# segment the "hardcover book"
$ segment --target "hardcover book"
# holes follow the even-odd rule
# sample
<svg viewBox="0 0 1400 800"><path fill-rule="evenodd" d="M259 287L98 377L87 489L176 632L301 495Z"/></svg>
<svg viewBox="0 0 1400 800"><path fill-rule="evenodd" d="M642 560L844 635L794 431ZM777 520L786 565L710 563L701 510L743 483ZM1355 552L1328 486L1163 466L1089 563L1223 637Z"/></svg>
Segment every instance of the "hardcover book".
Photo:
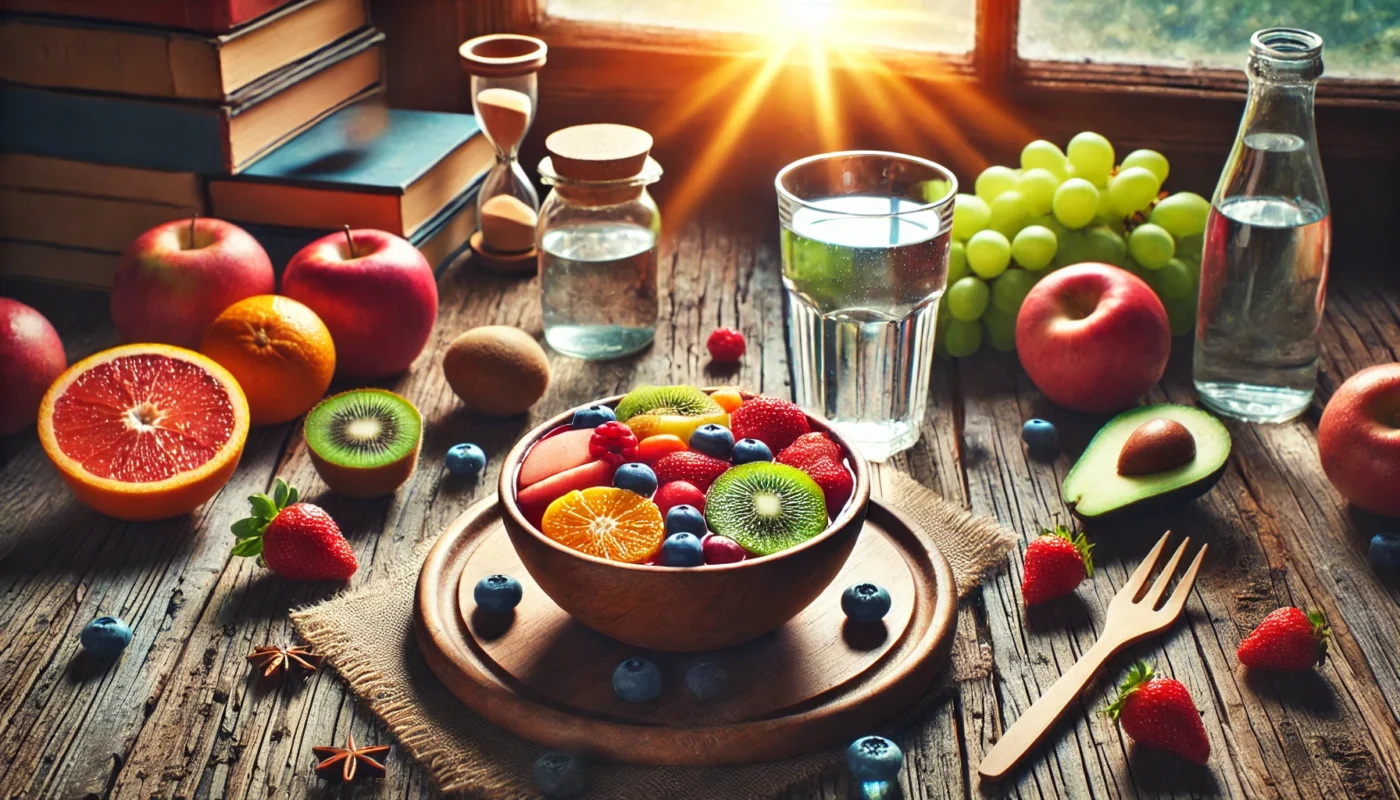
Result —
<svg viewBox="0 0 1400 800"><path fill-rule="evenodd" d="M166 28L180 28L208 34L224 34L286 4L290 0L0 0L0 10L29 12L124 22Z"/></svg>

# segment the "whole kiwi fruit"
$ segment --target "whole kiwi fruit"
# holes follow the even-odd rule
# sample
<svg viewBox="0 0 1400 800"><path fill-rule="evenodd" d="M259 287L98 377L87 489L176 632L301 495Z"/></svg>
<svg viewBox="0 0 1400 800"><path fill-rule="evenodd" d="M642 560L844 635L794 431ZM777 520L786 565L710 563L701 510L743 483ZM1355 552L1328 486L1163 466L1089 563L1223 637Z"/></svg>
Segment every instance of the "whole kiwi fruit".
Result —
<svg viewBox="0 0 1400 800"><path fill-rule="evenodd" d="M532 336L515 327L492 325L473 328L463 333L451 342L444 356L443 367L446 380L456 395L469 410L495 416L508 416L524 413L544 395L550 381L550 367L544 350Z"/></svg>

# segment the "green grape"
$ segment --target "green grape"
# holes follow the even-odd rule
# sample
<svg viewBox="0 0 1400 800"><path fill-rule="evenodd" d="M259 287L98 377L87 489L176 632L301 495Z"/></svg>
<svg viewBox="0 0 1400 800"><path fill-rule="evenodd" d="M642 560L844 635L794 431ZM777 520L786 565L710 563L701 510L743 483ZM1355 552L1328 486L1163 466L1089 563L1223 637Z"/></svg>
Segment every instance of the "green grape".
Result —
<svg viewBox="0 0 1400 800"><path fill-rule="evenodd" d="M1129 256L1125 261L1125 263L1121 265L1122 269L1131 273L1137 277L1145 281L1149 271L1138 264Z"/></svg>
<svg viewBox="0 0 1400 800"><path fill-rule="evenodd" d="M974 235L966 244L967 263L972 272L984 279L991 279L1005 271L1010 263L1011 255L1011 246L1006 237L996 230L985 230Z"/></svg>
<svg viewBox="0 0 1400 800"><path fill-rule="evenodd" d="M1050 212L1053 195L1061 180L1048 170L1040 168L1033 168L1025 171L1019 179L1015 190L1021 195L1028 211L1034 216L1046 215Z"/></svg>
<svg viewBox="0 0 1400 800"><path fill-rule="evenodd" d="M1120 266L1126 262L1128 257L1127 246L1122 236L1106 226L1098 226L1085 231L1085 243L1084 260Z"/></svg>
<svg viewBox="0 0 1400 800"><path fill-rule="evenodd" d="M1159 201L1152 211L1149 218L1151 222L1160 226L1178 239L1203 233L1210 210L1210 202L1199 195L1189 192L1178 192Z"/></svg>
<svg viewBox="0 0 1400 800"><path fill-rule="evenodd" d="M975 320L953 319L944 337L948 354L953 357L959 358L972 355L980 348L982 341L982 326Z"/></svg>
<svg viewBox="0 0 1400 800"><path fill-rule="evenodd" d="M985 202L989 203L999 195L1014 188L1018 179L1017 173L1008 167L1000 166L991 166L984 170L975 181L975 194Z"/></svg>
<svg viewBox="0 0 1400 800"><path fill-rule="evenodd" d="M1020 159L1022 170L1042 169L1050 172L1059 180L1063 180L1066 176L1067 161L1064 153L1053 143L1042 139L1030 142L1023 148Z"/></svg>
<svg viewBox="0 0 1400 800"><path fill-rule="evenodd" d="M1176 257L1193 264L1199 268L1203 249L1203 233L1188 235L1176 239Z"/></svg>
<svg viewBox="0 0 1400 800"><path fill-rule="evenodd" d="M1030 225L1018 232L1011 244L1011 255L1016 262L1027 270L1038 271L1049 265L1054 258L1058 245L1058 239L1053 231L1043 225Z"/></svg>
<svg viewBox="0 0 1400 800"><path fill-rule="evenodd" d="M965 243L957 241L950 243L949 252L949 264L946 284L952 284L969 273Z"/></svg>
<svg viewBox="0 0 1400 800"><path fill-rule="evenodd" d="M1087 230L1071 230L1058 237L1058 245L1053 264L1056 269L1091 260L1088 256L1088 241Z"/></svg>
<svg viewBox="0 0 1400 800"><path fill-rule="evenodd" d="M1082 228L1094 220L1099 201L1099 192L1090 182L1082 178L1071 178L1060 185L1053 196L1052 207L1055 218L1067 228L1074 229Z"/></svg>
<svg viewBox="0 0 1400 800"><path fill-rule="evenodd" d="M1159 183L1165 183L1169 173L1169 163L1166 157L1157 151L1146 149L1138 149L1127 155L1121 163L1122 168L1135 167L1143 167L1154 173L1158 179Z"/></svg>
<svg viewBox="0 0 1400 800"><path fill-rule="evenodd" d="M1116 214L1126 217L1143 208L1147 207L1157 195L1161 184L1159 179L1150 171L1142 167L1130 167L1122 170L1109 181L1107 192L1109 204Z"/></svg>
<svg viewBox="0 0 1400 800"><path fill-rule="evenodd" d="M1004 312L995 307L991 307L986 311L981 320L985 333L985 340L992 348L1002 352L1013 352L1016 348L1016 315Z"/></svg>
<svg viewBox="0 0 1400 800"><path fill-rule="evenodd" d="M1134 260L1144 268L1154 270L1165 266L1172 257L1176 246L1175 242L1169 233L1158 225L1145 223L1134 229L1128 239L1128 249Z"/></svg>
<svg viewBox="0 0 1400 800"><path fill-rule="evenodd" d="M1152 272L1149 276L1149 283L1162 299L1178 299L1187 297L1195 293L1196 287L1193 275L1189 267L1179 259L1174 258L1161 268Z"/></svg>
<svg viewBox="0 0 1400 800"><path fill-rule="evenodd" d="M924 202L932 204L942 200L947 196L952 187L950 181L939 179L930 179L922 183L920 187L922 191Z"/></svg>
<svg viewBox="0 0 1400 800"><path fill-rule="evenodd" d="M1113 168L1115 155L1113 146L1106 138L1099 134L1087 131L1078 134L1070 140L1067 150L1069 163L1074 167L1076 176L1093 184L1101 184L1106 181Z"/></svg>
<svg viewBox="0 0 1400 800"><path fill-rule="evenodd" d="M1036 277L1031 273L1022 269L1010 269L997 278L992 287L992 306L1006 314L1014 315L1018 313L1024 299L1036 282Z"/></svg>
<svg viewBox="0 0 1400 800"><path fill-rule="evenodd" d="M953 215L952 230L952 237L956 240L964 241L980 230L986 228L991 216L991 209L984 200L977 195L960 194L956 195Z"/></svg>
<svg viewBox="0 0 1400 800"><path fill-rule="evenodd" d="M943 302L947 305L950 315L956 320L973 321L979 318L986 309L990 301L990 290L986 283L974 276L966 276L947 288Z"/></svg>
<svg viewBox="0 0 1400 800"><path fill-rule="evenodd" d="M1173 336L1182 336L1190 334L1195 328L1197 308L1197 296L1194 292L1183 298L1170 298L1164 299L1163 303L1167 313L1170 329Z"/></svg>
<svg viewBox="0 0 1400 800"><path fill-rule="evenodd" d="M1027 224L1031 216L1019 191L1011 190L1003 193L991 201L991 220L988 228L999 232L1009 239L1017 232Z"/></svg>
<svg viewBox="0 0 1400 800"><path fill-rule="evenodd" d="M1030 226L1039 226L1049 229L1057 238L1066 233L1068 229L1062 224L1051 214L1047 214L1031 218L1028 224Z"/></svg>

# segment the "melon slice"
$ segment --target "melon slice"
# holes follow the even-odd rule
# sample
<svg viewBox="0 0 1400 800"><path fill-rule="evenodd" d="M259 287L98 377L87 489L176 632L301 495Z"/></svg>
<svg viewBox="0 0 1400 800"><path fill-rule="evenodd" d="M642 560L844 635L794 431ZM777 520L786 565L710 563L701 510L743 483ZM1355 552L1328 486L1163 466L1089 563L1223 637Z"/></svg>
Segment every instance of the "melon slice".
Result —
<svg viewBox="0 0 1400 800"><path fill-rule="evenodd" d="M522 489L547 478L583 465L593 460L588 447L594 431L590 429L568 431L542 440L533 446L522 462L518 476L518 486Z"/></svg>
<svg viewBox="0 0 1400 800"><path fill-rule="evenodd" d="M615 469L612 465L604 461L593 461L586 464L555 474L517 492L516 502L526 519L538 527L546 509L555 500L571 491L603 486L611 486Z"/></svg>

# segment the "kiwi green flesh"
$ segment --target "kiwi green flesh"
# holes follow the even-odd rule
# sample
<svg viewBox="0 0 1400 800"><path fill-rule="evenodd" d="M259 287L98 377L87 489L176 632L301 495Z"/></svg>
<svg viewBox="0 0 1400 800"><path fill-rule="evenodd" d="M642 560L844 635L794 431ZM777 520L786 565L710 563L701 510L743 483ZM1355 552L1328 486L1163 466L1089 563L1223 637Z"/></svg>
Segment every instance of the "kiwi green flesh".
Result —
<svg viewBox="0 0 1400 800"><path fill-rule="evenodd" d="M703 416L722 413L723 409L704 392L696 387L687 385L657 386L646 385L635 388L621 399L615 409L617 420L624 422L634 416L645 414L688 416Z"/></svg>
<svg viewBox="0 0 1400 800"><path fill-rule="evenodd" d="M800 544L822 533L827 525L825 502L821 489L811 478L796 468L771 462L755 462L731 468L716 479L707 495L705 515L710 528L716 534L727 536L755 555L770 555Z"/></svg>
<svg viewBox="0 0 1400 800"><path fill-rule="evenodd" d="M395 394L381 390L354 390L328 398L310 412L305 425L305 435L309 449L329 462L346 468L371 469L397 462L415 451L421 435L421 417L412 404Z"/></svg>
<svg viewBox="0 0 1400 800"><path fill-rule="evenodd" d="M1171 404L1160 404L1132 409L1113 418L1100 429L1062 483L1062 498L1081 519L1100 519L1160 510L1192 501L1211 489L1223 473L1231 448L1230 433L1219 420L1198 408ZM1168 470L1144 475L1120 475L1117 470L1118 459L1124 444L1135 430L1146 422L1160 418L1172 420L1185 426L1195 439L1196 453L1191 461Z"/></svg>

